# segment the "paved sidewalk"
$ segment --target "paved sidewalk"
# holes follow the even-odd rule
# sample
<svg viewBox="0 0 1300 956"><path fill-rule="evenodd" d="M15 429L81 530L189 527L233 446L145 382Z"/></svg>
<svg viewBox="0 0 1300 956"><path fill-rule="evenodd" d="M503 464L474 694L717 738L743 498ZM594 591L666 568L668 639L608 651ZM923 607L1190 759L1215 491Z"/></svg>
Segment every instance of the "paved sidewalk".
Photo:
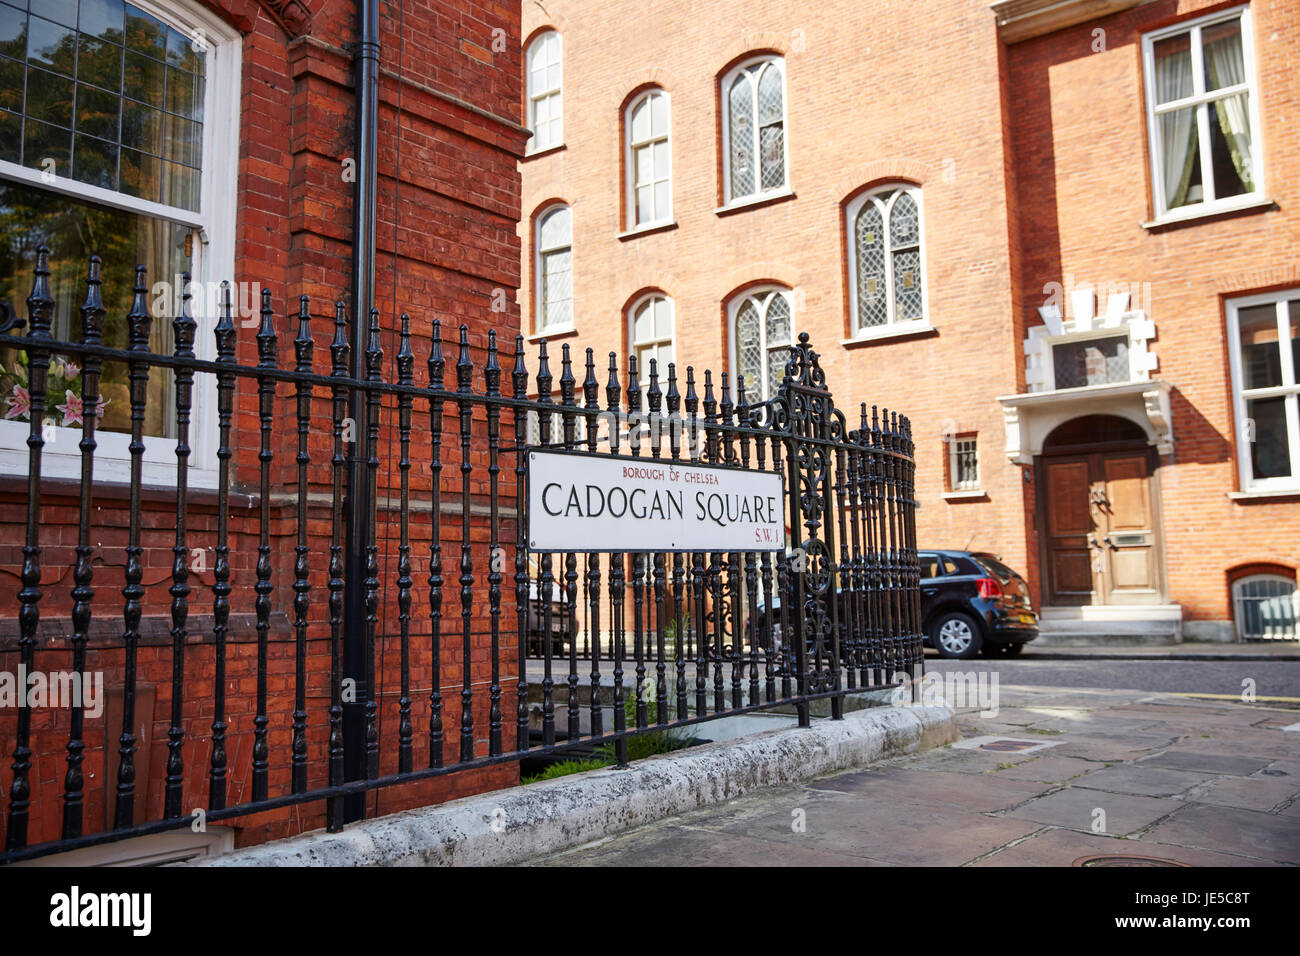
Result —
<svg viewBox="0 0 1300 956"><path fill-rule="evenodd" d="M1167 645L1115 644L1096 646L1055 646L1033 642L1026 645L1020 659L1038 658L1049 659L1151 659L1198 660L1300 660L1300 641L1256 641L1247 643L1205 642L1188 642Z"/></svg>
<svg viewBox="0 0 1300 956"><path fill-rule="evenodd" d="M533 861L533 865L944 865L1070 865L1081 858L1105 855L1153 857L1189 865L1300 865L1300 730L1282 730L1300 722L1300 710L1127 691L1001 687L1000 713L988 719L969 708L958 712L963 740L945 748L887 760L872 768L825 777L804 785L775 788L655 823L615 837Z"/></svg>

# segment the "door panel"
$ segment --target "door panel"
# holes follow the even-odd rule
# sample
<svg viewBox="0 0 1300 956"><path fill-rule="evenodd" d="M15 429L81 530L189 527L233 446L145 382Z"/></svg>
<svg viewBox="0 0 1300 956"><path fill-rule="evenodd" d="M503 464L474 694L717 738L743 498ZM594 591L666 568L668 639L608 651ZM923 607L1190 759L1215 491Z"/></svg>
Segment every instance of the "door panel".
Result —
<svg viewBox="0 0 1300 956"><path fill-rule="evenodd" d="M1146 455L1115 455L1101 456L1100 468L1104 492L1104 524L1101 539L1106 555L1105 603L1155 603L1158 599L1157 591L1155 534L1150 503L1149 461Z"/></svg>
<svg viewBox="0 0 1300 956"><path fill-rule="evenodd" d="M1053 604L1073 605L1091 603L1093 576L1088 537L1093 531L1094 523L1089 508L1089 459L1085 458L1050 460L1044 462L1045 483L1047 491L1047 537L1048 601Z"/></svg>
<svg viewBox="0 0 1300 956"><path fill-rule="evenodd" d="M1151 494L1151 459L1148 451L1101 451L1093 453L1043 457L1045 537L1045 602L1056 605L1103 604L1147 604L1160 602L1158 543Z"/></svg>

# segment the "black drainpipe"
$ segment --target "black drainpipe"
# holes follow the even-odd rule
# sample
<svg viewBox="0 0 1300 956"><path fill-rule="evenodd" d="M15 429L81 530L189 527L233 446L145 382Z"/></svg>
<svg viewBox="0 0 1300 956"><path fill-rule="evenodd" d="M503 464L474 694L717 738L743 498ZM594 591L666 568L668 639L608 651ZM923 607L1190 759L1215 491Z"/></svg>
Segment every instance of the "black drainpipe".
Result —
<svg viewBox="0 0 1300 956"><path fill-rule="evenodd" d="M375 490L371 483L365 451L366 406L364 393L353 390L350 406L354 440L348 458L348 493L345 505L345 582L343 657L344 677L355 681L355 698L343 706L345 780L366 779L366 704L370 695L366 632L367 613L365 587L367 550L374 541ZM364 378L369 318L374 302L378 77L379 73L378 0L357 0L359 35L354 54L356 192L354 196L350 374L355 380ZM365 817L365 794L344 798L344 819L349 822Z"/></svg>

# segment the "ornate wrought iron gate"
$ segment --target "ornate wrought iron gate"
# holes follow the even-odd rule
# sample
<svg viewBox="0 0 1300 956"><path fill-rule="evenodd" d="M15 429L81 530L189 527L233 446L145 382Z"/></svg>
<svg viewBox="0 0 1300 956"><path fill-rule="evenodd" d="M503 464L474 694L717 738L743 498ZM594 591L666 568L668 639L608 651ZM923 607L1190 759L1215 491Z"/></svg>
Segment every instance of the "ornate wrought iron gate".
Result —
<svg viewBox="0 0 1300 956"><path fill-rule="evenodd" d="M644 381L633 357L621 373L614 353L598 377L593 351L561 351L558 401L546 342L532 374L519 336L510 355L461 326L456 343L444 343L437 320L413 336L410 316L385 333L372 312L362 379L350 377L345 308L337 304L327 370L321 370L310 302L302 296L292 323L293 365L283 368L271 293L263 292L254 363L244 361L228 293L215 318L213 359L198 358L188 291L174 320L175 352L150 352L146 277L138 270L125 347L107 346L97 259L90 266L79 342L54 339L46 253L40 252L25 328L7 328L0 352L26 366L27 475L3 495L21 508L25 538L14 604L0 605L0 669L27 675L65 670L75 684L98 672L119 701L110 727L79 698L66 707L0 709L0 744L14 756L6 784L4 862L81 846L302 805L333 830L345 824L344 800L464 770L508 769L523 757L603 742L622 748L631 735L762 709L792 708L806 726L815 700L841 718L846 695L920 673L921 650L912 445L907 417L861 406L852 422L837 408L807 334L793 347L776 397L750 404L742 381L651 365ZM778 552L623 553L529 554L523 517L527 451L537 448L770 472L785 476L788 541ZM122 486L96 482L98 379L107 362L126 366L130 381L129 477ZM50 364L62 356L80 362L79 479L42 478L42 457L64 431L47 420ZM147 380L159 368L173 381L173 483L163 490L145 483ZM215 461L193 462L196 376L215 379ZM356 556L345 555L344 513L356 504L369 521ZM348 502L347 464L363 457L370 479L370 501ZM143 677L157 682L158 716L136 714ZM360 626L349 626L343 608L350 591L367 611ZM151 721L158 723L156 776L146 773ZM361 730L354 746L343 731L351 707ZM391 375L385 376L384 338L397 340ZM347 417L352 396L361 395L365 421ZM156 575L149 556L166 552L169 572ZM88 765L107 787L89 786ZM427 372L416 381L417 350Z"/></svg>

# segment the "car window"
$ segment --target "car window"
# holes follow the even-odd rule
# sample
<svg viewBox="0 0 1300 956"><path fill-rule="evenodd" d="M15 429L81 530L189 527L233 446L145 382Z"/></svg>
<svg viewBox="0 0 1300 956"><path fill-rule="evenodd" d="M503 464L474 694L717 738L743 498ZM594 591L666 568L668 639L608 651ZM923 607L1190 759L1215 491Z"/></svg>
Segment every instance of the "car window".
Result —
<svg viewBox="0 0 1300 956"><path fill-rule="evenodd" d="M972 556L975 561L987 570L998 577L1004 579L1009 579L1017 576L1015 572L1003 564L991 555L982 553Z"/></svg>
<svg viewBox="0 0 1300 956"><path fill-rule="evenodd" d="M943 574L955 574L958 570L958 566L953 560L945 556L942 558L943 564Z"/></svg>
<svg viewBox="0 0 1300 956"><path fill-rule="evenodd" d="M946 570L942 569L941 562L938 555L920 553L918 556L922 578L934 578L939 576L944 573L950 573Z"/></svg>

